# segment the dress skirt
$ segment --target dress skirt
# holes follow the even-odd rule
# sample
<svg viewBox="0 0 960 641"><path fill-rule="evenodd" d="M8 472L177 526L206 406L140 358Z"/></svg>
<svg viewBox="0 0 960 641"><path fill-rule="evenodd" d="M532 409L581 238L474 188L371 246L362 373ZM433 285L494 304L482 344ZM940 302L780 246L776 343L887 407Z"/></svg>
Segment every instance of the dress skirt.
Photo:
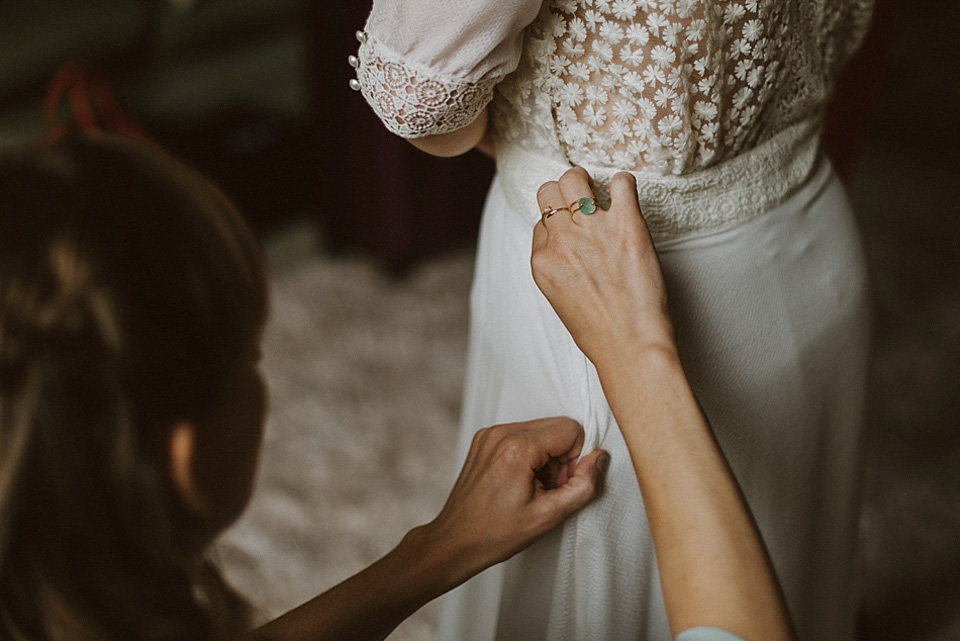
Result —
<svg viewBox="0 0 960 641"><path fill-rule="evenodd" d="M742 488L770 552L802 641L848 641L852 638L857 585L856 546L865 372L869 338L865 267L859 237L845 193L826 159L820 156L804 183L775 208L732 228L657 243L681 355L694 389ZM555 415L571 416L584 424L585 452L601 446L612 455L603 489L595 501L528 550L474 578L442 599L438 635L439 641L565 641L670 640L651 537L631 459L606 402L592 364L581 353L532 279L530 264L532 233L531 215L506 198L500 178L494 178L485 207L471 295L471 330L459 452L462 461L475 431L489 425Z"/></svg>

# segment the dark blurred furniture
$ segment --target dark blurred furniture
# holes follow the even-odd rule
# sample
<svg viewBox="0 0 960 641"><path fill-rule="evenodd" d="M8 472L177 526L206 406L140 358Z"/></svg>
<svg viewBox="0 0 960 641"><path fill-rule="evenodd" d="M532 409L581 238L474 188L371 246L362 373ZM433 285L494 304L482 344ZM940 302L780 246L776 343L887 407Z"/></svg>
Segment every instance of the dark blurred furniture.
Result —
<svg viewBox="0 0 960 641"><path fill-rule="evenodd" d="M36 139L40 134L40 105L50 79L63 63L74 60L106 76L129 114L157 141L213 178L235 200L257 229L266 232L293 217L318 216L331 249L369 251L390 267L404 267L422 257L474 239L485 189L492 172L492 162L474 153L452 161L428 157L386 131L361 98L347 86L353 71L345 59L358 48L353 33L363 27L370 1L288 0L16 0L0 3L0 142Z"/></svg>
<svg viewBox="0 0 960 641"><path fill-rule="evenodd" d="M355 32L363 28L370 6L370 1L336 2L313 0L309 3L313 106L311 110L320 119L320 135L317 146L323 173L320 214L336 245L359 245L400 266L422 255L453 246L474 243L484 195L493 173L493 161L473 151L455 159L432 158L387 131L360 95L348 87L349 80L355 77L355 70L347 64L347 57L358 50Z"/></svg>
<svg viewBox="0 0 960 641"><path fill-rule="evenodd" d="M104 78L127 115L160 144L206 173L225 189L259 230L282 223L286 216L307 209L307 170L294 143L305 140L300 131L307 120L303 0L200 0L191 4L164 0L27 0L0 3L0 140L33 141L43 136L40 106L52 78L61 66L72 62L95 77ZM69 101L64 99L61 120L70 121ZM97 113L96 127L111 129Z"/></svg>

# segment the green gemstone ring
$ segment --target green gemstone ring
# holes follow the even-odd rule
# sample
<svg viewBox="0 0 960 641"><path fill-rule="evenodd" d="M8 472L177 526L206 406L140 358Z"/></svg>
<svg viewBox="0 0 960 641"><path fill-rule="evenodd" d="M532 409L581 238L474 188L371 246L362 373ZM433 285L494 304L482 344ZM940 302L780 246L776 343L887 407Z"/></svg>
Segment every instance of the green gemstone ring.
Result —
<svg viewBox="0 0 960 641"><path fill-rule="evenodd" d="M586 215L593 214L597 208L597 199L590 197L584 197L571 204L569 209L573 212L579 211Z"/></svg>

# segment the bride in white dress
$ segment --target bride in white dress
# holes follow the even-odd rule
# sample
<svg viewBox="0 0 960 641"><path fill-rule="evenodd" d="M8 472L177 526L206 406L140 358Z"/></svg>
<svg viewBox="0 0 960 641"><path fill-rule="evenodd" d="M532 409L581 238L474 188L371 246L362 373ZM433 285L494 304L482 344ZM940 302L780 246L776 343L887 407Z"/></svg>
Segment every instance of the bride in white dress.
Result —
<svg viewBox="0 0 960 641"><path fill-rule="evenodd" d="M864 36L871 0L376 0L360 40L355 84L389 129L408 139L453 136L489 121L498 163L483 215L471 304L471 331L460 443L461 456L477 428L546 415L568 415L584 423L587 450L601 446L613 454L604 493L592 505L526 552L462 585L441 604L439 640L670 640L652 546L639 493L628 455L594 372L533 282L529 262L533 227L540 218L534 190L576 163L587 168L602 206L611 176L620 169L636 174L640 201L659 249L682 355L690 378L767 542L802 640L851 640L857 592L855 554L864 380L869 339L865 275L859 240L844 192L818 144L824 113L837 72Z"/></svg>

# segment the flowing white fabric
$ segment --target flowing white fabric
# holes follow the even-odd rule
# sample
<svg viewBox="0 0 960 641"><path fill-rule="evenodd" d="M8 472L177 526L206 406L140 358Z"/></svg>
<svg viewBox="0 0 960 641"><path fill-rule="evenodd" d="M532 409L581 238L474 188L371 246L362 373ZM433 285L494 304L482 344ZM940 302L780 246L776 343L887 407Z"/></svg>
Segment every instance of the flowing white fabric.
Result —
<svg viewBox="0 0 960 641"><path fill-rule="evenodd" d="M841 185L823 159L804 186L776 209L728 230L658 244L685 367L764 534L803 639L851 640L856 589L854 553L863 383L868 336L864 268L857 236ZM465 584L444 600L439 640L539 639L641 639L670 640L649 533L629 455L611 415L591 364L579 351L533 282L529 266L531 222L505 199L501 180L495 179L485 211L472 296L472 328L463 419L466 433L488 424L551 415L569 415L584 423L587 450L601 446L613 454L603 495L556 533L525 553Z"/></svg>
<svg viewBox="0 0 960 641"><path fill-rule="evenodd" d="M861 38L869 15L870 0L799 0L795 2L683 0L375 0L360 46L357 79L366 98L390 130L409 138L455 131L490 103L499 167L485 206L472 295L471 337L460 449L463 457L475 430L487 425L549 415L569 415L584 423L587 448L604 447L613 454L604 492L592 505L529 550L467 583L443 600L439 633L440 641L670 639L650 535L631 462L590 362L581 354L532 280L529 263L532 228L539 218L535 189L576 162L589 169L601 204L606 204L610 177L618 170L631 169L660 253L685 366L765 536L803 640L838 641L851 639L855 590L856 485L867 336L864 271L858 240L842 188L818 149L819 126L836 71Z"/></svg>

